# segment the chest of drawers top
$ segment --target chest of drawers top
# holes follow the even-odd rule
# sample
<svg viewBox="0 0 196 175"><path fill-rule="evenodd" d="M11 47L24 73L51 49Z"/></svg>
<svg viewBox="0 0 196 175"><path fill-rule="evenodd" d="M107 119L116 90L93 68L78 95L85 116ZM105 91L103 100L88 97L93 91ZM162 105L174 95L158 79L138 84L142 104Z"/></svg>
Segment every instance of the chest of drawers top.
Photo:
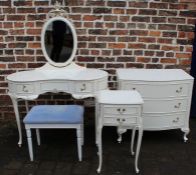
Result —
<svg viewBox="0 0 196 175"><path fill-rule="evenodd" d="M142 81L161 81L159 82L166 81L172 81L189 80L194 80L192 79L194 78L184 71L180 69L117 69L117 76L119 80L123 80Z"/></svg>

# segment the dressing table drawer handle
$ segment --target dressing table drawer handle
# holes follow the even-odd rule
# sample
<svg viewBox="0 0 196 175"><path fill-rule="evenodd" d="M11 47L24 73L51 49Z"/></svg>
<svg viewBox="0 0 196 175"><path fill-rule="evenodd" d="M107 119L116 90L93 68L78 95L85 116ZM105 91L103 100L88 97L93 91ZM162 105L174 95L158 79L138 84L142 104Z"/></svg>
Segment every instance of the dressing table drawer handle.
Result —
<svg viewBox="0 0 196 175"><path fill-rule="evenodd" d="M86 90L86 84L82 84L82 88L79 90L83 91Z"/></svg>
<svg viewBox="0 0 196 175"><path fill-rule="evenodd" d="M183 88L181 86L180 88L176 90L176 93L181 93Z"/></svg>
<svg viewBox="0 0 196 175"><path fill-rule="evenodd" d="M23 92L28 92L27 86L25 85L23 85L23 89L22 87Z"/></svg>
<svg viewBox="0 0 196 175"><path fill-rule="evenodd" d="M182 103L179 103L173 107L177 108L180 108L181 104Z"/></svg>
<svg viewBox="0 0 196 175"><path fill-rule="evenodd" d="M177 123L179 121L179 117L177 117L174 121L173 119L173 123Z"/></svg>

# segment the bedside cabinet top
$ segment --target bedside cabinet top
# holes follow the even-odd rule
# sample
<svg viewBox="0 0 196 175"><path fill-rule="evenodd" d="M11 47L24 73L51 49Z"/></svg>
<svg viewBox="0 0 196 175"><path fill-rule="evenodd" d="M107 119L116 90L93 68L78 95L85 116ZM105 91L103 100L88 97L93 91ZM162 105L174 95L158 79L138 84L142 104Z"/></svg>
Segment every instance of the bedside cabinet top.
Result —
<svg viewBox="0 0 196 175"><path fill-rule="evenodd" d="M139 104L143 104L143 100L141 96L137 91L133 90L103 90L98 93L97 98L98 103L107 104L113 104L118 105L125 104L129 105L130 104L134 105Z"/></svg>

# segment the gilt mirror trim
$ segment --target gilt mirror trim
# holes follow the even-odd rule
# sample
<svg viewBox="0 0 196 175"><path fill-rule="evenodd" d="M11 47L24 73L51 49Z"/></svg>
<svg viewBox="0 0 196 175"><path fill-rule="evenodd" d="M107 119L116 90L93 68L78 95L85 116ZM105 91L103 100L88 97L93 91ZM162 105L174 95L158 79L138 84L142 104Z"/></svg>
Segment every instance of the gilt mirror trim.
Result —
<svg viewBox="0 0 196 175"><path fill-rule="evenodd" d="M63 17L57 16L59 17L54 17L49 19L44 25L42 29L41 36L41 47L44 55L46 59L49 63L50 64L56 67L62 67L66 66L72 62L76 54L77 50L77 37L75 29L72 23L67 19ZM65 23L69 28L71 32L73 39L73 45L72 52L69 58L64 62L56 62L52 60L47 52L46 47L45 41L46 37L46 32L49 26L50 25L55 21L61 21Z"/></svg>

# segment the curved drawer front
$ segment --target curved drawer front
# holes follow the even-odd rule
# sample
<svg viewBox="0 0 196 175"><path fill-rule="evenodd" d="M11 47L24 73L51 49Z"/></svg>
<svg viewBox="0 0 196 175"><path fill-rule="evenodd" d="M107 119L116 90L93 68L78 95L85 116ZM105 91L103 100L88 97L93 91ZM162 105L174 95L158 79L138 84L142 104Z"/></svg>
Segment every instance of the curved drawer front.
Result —
<svg viewBox="0 0 196 175"><path fill-rule="evenodd" d="M112 115L110 116L115 115L134 115L138 114L138 107L131 107L127 105L122 105L124 106L119 105L115 106L117 105L114 106L110 105L104 105L103 109L104 115L104 116L106 115L108 116Z"/></svg>
<svg viewBox="0 0 196 175"><path fill-rule="evenodd" d="M131 117L127 118L123 116L121 119L121 117L117 117L109 118L111 117L107 118L109 117L104 117L103 120L104 125L113 126L129 126L129 125L137 123L137 117Z"/></svg>
<svg viewBox="0 0 196 175"><path fill-rule="evenodd" d="M130 82L122 82L122 88L120 89L131 90L136 90L141 94L143 98L162 98L179 97L183 97L188 96L188 94L190 87L188 83L172 83L174 84L163 83L157 84L159 83L151 83L147 84L141 83L137 83L133 82L133 84L130 80Z"/></svg>
<svg viewBox="0 0 196 175"><path fill-rule="evenodd" d="M151 114L145 115L144 113L143 118L144 129L147 130L157 130L172 129L179 128L183 126L185 122L185 113L174 113L176 114L160 115L149 115Z"/></svg>
<svg viewBox="0 0 196 175"><path fill-rule="evenodd" d="M67 81L68 82L58 81L47 81L45 82L40 82L40 89L42 93L45 92L56 92L61 91L65 92L69 90L69 82Z"/></svg>
<svg viewBox="0 0 196 175"><path fill-rule="evenodd" d="M154 100L147 100L149 99L144 100L143 111L143 113L163 113L180 112L185 111L187 110L188 100L187 98L183 99L172 99L164 100L160 99Z"/></svg>
<svg viewBox="0 0 196 175"><path fill-rule="evenodd" d="M35 93L35 88L34 83L9 83L9 89L11 93L17 94L22 96L23 95L30 95Z"/></svg>
<svg viewBox="0 0 196 175"><path fill-rule="evenodd" d="M89 81L91 82L85 82L79 81L81 82L76 82L75 90L77 94L78 92L81 93L87 93L88 91L88 93L92 92L93 88L93 82Z"/></svg>

